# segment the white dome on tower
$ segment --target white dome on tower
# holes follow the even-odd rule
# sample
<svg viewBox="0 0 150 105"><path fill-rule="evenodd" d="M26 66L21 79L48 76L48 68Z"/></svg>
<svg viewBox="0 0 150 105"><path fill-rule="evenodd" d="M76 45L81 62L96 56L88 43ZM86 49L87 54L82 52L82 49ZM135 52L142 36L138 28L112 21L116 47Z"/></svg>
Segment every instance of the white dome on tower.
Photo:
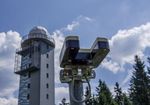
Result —
<svg viewBox="0 0 150 105"><path fill-rule="evenodd" d="M55 41L54 40L47 30L47 29L41 26L36 26L32 28L29 32L29 34L23 37L22 36L22 41L20 42L22 42L21 46L27 46L25 45L31 42L31 41L36 40L36 41L40 40L44 42L53 46L54 48L55 46Z"/></svg>
<svg viewBox="0 0 150 105"><path fill-rule="evenodd" d="M49 35L49 34L46 28L45 28L41 26L37 26L33 28L32 28L30 32L29 31L29 35L31 35L31 36L36 34L47 35L45 36Z"/></svg>

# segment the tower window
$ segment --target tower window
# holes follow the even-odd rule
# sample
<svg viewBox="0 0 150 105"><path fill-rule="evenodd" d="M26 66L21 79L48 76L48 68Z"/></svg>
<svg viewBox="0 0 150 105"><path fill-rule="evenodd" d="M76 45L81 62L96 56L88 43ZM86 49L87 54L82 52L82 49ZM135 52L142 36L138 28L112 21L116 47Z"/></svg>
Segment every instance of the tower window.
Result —
<svg viewBox="0 0 150 105"><path fill-rule="evenodd" d="M28 84L28 88L30 88L30 84Z"/></svg>
<svg viewBox="0 0 150 105"><path fill-rule="evenodd" d="M29 56L30 59L32 57L30 53Z"/></svg>
<svg viewBox="0 0 150 105"><path fill-rule="evenodd" d="M46 93L46 98L49 99L49 95L47 94Z"/></svg>
<svg viewBox="0 0 150 105"><path fill-rule="evenodd" d="M46 67L49 68L49 66L50 65L46 64Z"/></svg>
<svg viewBox="0 0 150 105"><path fill-rule="evenodd" d="M31 63L30 62L29 67L31 67Z"/></svg>
<svg viewBox="0 0 150 105"><path fill-rule="evenodd" d="M46 87L47 88L49 88L49 84L47 82Z"/></svg>
<svg viewBox="0 0 150 105"><path fill-rule="evenodd" d="M46 54L46 57L49 58L49 54Z"/></svg>
<svg viewBox="0 0 150 105"><path fill-rule="evenodd" d="M40 44L38 47L38 51L40 51Z"/></svg>
<svg viewBox="0 0 150 105"><path fill-rule="evenodd" d="M29 79L31 77L31 73L29 71L28 76Z"/></svg>
<svg viewBox="0 0 150 105"><path fill-rule="evenodd" d="M46 72L46 77L49 78L49 74L47 73Z"/></svg>
<svg viewBox="0 0 150 105"><path fill-rule="evenodd" d="M29 100L30 99L30 95L28 93L27 95L27 99Z"/></svg>
<svg viewBox="0 0 150 105"><path fill-rule="evenodd" d="M49 49L49 45L47 45L47 49Z"/></svg>

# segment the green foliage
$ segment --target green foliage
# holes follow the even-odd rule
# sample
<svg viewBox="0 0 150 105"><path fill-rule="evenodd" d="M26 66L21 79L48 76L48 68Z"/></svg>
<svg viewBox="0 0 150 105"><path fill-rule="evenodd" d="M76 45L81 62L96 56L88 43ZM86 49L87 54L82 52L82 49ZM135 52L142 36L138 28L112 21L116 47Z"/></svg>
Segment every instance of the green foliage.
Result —
<svg viewBox="0 0 150 105"><path fill-rule="evenodd" d="M119 83L117 81L114 88L115 95L115 99L114 97L115 102L119 105L121 105L121 104L123 101L123 97L122 90L119 86Z"/></svg>
<svg viewBox="0 0 150 105"><path fill-rule="evenodd" d="M125 93L123 93L121 87L120 87L118 82L116 82L114 89L115 95L114 99L116 103L116 105L131 105L131 102L130 102L128 97L127 97Z"/></svg>
<svg viewBox="0 0 150 105"><path fill-rule="evenodd" d="M144 69L145 66L143 61L141 61L141 59L137 56L135 56L135 63L133 67L134 68L133 75L130 82L130 98L133 104L134 105L149 105L148 94L148 77Z"/></svg>
<svg viewBox="0 0 150 105"><path fill-rule="evenodd" d="M150 57L148 57L148 61L149 65L147 68L148 81L148 99L150 104Z"/></svg>
<svg viewBox="0 0 150 105"><path fill-rule="evenodd" d="M123 100L122 105L132 105L129 99L129 97L127 97L127 96L124 92L122 98L123 96Z"/></svg>
<svg viewBox="0 0 150 105"><path fill-rule="evenodd" d="M97 88L96 87L97 95L97 105L115 105L113 100L112 95L110 91L105 82L103 82L100 80L99 79L99 84Z"/></svg>

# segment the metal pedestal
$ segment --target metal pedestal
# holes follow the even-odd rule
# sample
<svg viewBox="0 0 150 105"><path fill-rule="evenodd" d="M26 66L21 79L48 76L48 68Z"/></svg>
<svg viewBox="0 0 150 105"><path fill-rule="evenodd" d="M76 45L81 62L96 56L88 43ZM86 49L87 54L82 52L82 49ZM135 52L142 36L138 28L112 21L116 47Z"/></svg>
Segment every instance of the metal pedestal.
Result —
<svg viewBox="0 0 150 105"><path fill-rule="evenodd" d="M70 99L70 105L84 105L84 103L80 102L81 103L74 101L76 100L80 100L78 101L83 100L83 82L79 80L75 80L73 85L70 81L69 85L69 89Z"/></svg>

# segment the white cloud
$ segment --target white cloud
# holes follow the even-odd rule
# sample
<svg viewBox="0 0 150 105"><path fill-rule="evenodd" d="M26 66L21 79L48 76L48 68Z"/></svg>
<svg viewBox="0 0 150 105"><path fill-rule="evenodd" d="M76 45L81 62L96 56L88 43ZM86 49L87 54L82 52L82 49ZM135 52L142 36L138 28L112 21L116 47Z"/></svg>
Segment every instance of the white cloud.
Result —
<svg viewBox="0 0 150 105"><path fill-rule="evenodd" d="M0 98L0 105L17 105L17 99L15 98L7 98L9 99L5 98Z"/></svg>
<svg viewBox="0 0 150 105"><path fill-rule="evenodd" d="M135 55L139 55L142 58L146 57L147 55L144 54L146 48L150 47L150 23L148 23L143 25L142 25L138 27L130 28L132 29L123 30L119 30L117 34L113 35L111 39L109 40L110 44L110 52L108 56L110 56L102 63L102 67L106 68L108 70L112 71L114 73L121 72L119 71L124 71L128 72L128 74L124 79L121 84L121 86L123 86L130 80L132 73L132 68L126 68L125 66L126 64L130 64L133 65L134 61L134 57Z"/></svg>
<svg viewBox="0 0 150 105"><path fill-rule="evenodd" d="M69 88L67 87L68 88L64 87L59 87L55 88L56 99L54 100L56 100L56 104L58 105L59 101L60 103L63 98L69 99Z"/></svg>
<svg viewBox="0 0 150 105"><path fill-rule="evenodd" d="M134 56L137 54L138 56L139 54L141 58L142 57L144 56L144 52L148 46L149 48L150 46L150 23L147 23L147 24L139 26L140 27L135 27L131 29L125 30L121 30L115 35L110 39L110 53L109 55L111 59L103 63L103 66L108 69L116 73L121 70L124 70L124 65L127 63L133 64L134 60ZM114 66L114 69L111 67ZM121 67L118 67L119 66Z"/></svg>
<svg viewBox="0 0 150 105"><path fill-rule="evenodd" d="M59 73L60 69L61 69L59 65L60 65L59 61L59 57L61 49L63 44L64 38L63 34L58 30L54 32L52 36L54 38L55 42L55 81L56 83L60 83L59 78Z"/></svg>
<svg viewBox="0 0 150 105"><path fill-rule="evenodd" d="M1 48L0 53L0 59L1 57L0 62L0 67L7 68L11 70L13 70L12 67L13 69L14 61L14 54L16 53L14 53L19 44L20 40L20 36L19 33L11 31L6 32L8 33L1 32L3 33L0 33L0 50Z"/></svg>
<svg viewBox="0 0 150 105"><path fill-rule="evenodd" d="M16 105L17 103L17 99L12 97L14 97L14 92L18 90L18 86L19 86L18 82L18 78L17 77L14 73L14 57L16 48L20 47L19 46L20 41L21 39L19 33L18 33L14 31L7 31L9 32L4 33L6 32L1 32L0 35L0 50L1 48L0 53L0 84L1 82L0 88L1 92L0 90L0 105Z"/></svg>
<svg viewBox="0 0 150 105"><path fill-rule="evenodd" d="M83 17L88 21L92 21L94 20L88 17Z"/></svg>
<svg viewBox="0 0 150 105"><path fill-rule="evenodd" d="M1 44L0 42L0 47L4 44L5 40L5 33L0 33L0 40Z"/></svg>
<svg viewBox="0 0 150 105"><path fill-rule="evenodd" d="M70 33L76 31L76 29L81 29L79 28L83 25L85 27L84 25L88 25L86 24L94 21L92 18L80 15L81 16L78 16L75 20L70 23L72 24L69 24L64 27L60 29L55 31L55 33L62 34L66 33ZM89 30L88 29L88 31L89 31Z"/></svg>
<svg viewBox="0 0 150 105"><path fill-rule="evenodd" d="M81 15L77 17L77 21L81 22L82 21L89 21L90 22L95 20L91 18L86 16Z"/></svg>
<svg viewBox="0 0 150 105"><path fill-rule="evenodd" d="M124 85L125 84L129 81L132 75L132 70L128 70L128 75L125 77L120 86L123 87Z"/></svg>
<svg viewBox="0 0 150 105"><path fill-rule="evenodd" d="M114 73L117 73L119 69L120 70L121 69L120 65L116 62L114 62L111 60L104 59L103 64L102 62L103 67L108 67L106 68ZM112 69L113 67L113 71Z"/></svg>
<svg viewBox="0 0 150 105"><path fill-rule="evenodd" d="M71 31L77 27L79 26L79 22L75 21L73 21L72 24L68 24L66 28L64 28L68 31Z"/></svg>

